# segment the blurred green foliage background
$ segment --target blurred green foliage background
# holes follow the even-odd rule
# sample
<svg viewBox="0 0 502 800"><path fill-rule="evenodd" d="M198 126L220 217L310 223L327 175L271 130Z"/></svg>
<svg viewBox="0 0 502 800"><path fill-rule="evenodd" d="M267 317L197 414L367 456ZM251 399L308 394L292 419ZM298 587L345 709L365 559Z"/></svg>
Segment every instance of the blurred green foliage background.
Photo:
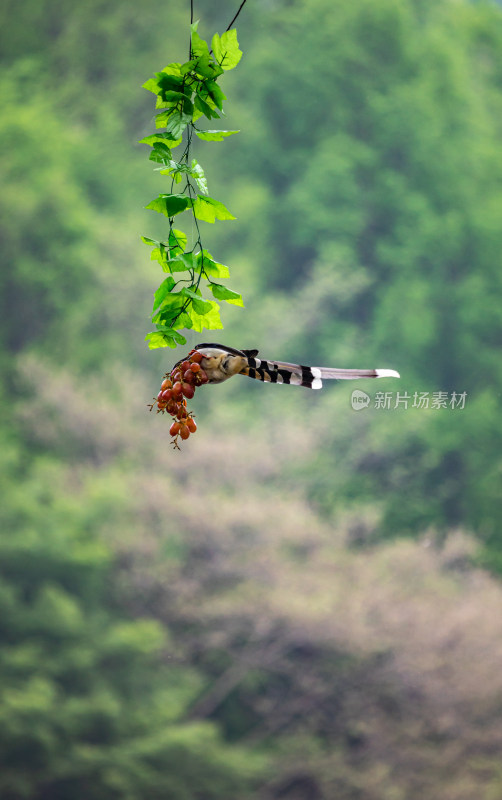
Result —
<svg viewBox="0 0 502 800"><path fill-rule="evenodd" d="M374 384L356 384L373 398L369 407L356 413L349 402L353 384L327 386L320 394L241 379L196 393L199 430L180 453L171 451L166 417L149 415L146 406L178 353L148 351L143 341L158 273L138 237L162 233L162 221L143 208L163 187L138 140L152 129L153 103L140 84L170 61L186 58L190 4L184 0L3 1L0 11L1 94L0 137L0 350L2 414L0 432L0 799L15 800L496 800L502 796L502 635L501 422L502 14L496 4L446 0L248 0L237 25L244 60L223 82L229 113L223 127L243 132L220 144L195 144L212 190L239 219L204 229L204 245L229 266L247 309L224 309L225 330L214 337L233 347L259 348L265 357L344 367L392 367L401 371L401 382L379 381L378 390L410 395L409 408L376 409ZM237 9L233 4L198 0L195 9L204 38L224 29ZM414 392L467 392L465 409L413 409Z"/></svg>

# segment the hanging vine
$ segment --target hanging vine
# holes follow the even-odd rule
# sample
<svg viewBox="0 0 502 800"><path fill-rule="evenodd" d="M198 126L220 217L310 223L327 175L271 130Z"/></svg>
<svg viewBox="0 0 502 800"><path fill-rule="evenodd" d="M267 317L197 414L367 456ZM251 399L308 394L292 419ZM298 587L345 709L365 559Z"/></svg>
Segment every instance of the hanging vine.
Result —
<svg viewBox="0 0 502 800"><path fill-rule="evenodd" d="M141 241L152 248L151 259L157 261L167 275L155 292L152 316L156 329L146 336L150 349L187 343L180 329L190 329L200 332L203 328L214 329L222 328L218 300L240 306L244 305L241 295L219 282L229 277L228 267L220 263L204 248L199 223L236 219L225 205L209 195L204 169L192 153L193 136L205 142L220 142L239 131L205 129L199 125L203 117L210 121L221 117L225 97L218 82L223 73L236 67L242 56L235 28L213 36L210 47L197 33L198 21L190 24L190 41L189 60L183 64L171 63L144 84L144 88L156 95L156 132L140 140L151 147L149 159L159 165L157 169L170 179L169 191L159 195L145 207L168 217L168 233L165 242L144 236ZM191 213L195 227L194 240L188 247L188 234L174 226L174 218L186 211ZM172 151L182 147L181 155L176 159ZM244 4L244 0L231 24L235 21Z"/></svg>

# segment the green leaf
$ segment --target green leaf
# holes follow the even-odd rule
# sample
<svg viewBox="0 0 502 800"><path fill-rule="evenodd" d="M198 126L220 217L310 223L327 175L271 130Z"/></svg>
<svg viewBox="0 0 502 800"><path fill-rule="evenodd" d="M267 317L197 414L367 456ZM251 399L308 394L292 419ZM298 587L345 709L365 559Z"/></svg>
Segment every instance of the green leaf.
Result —
<svg viewBox="0 0 502 800"><path fill-rule="evenodd" d="M196 109L197 109L209 119L216 118L220 118L220 115L204 100L198 92L195 98L194 105Z"/></svg>
<svg viewBox="0 0 502 800"><path fill-rule="evenodd" d="M225 71L218 65L212 61L206 61L206 59L201 58L195 62L194 71L203 78L213 80L219 77Z"/></svg>
<svg viewBox="0 0 502 800"><path fill-rule="evenodd" d="M158 75L164 74L174 76L176 77L181 76L181 64L178 62L174 62L167 65Z"/></svg>
<svg viewBox="0 0 502 800"><path fill-rule="evenodd" d="M241 295L220 284L210 283L208 285L213 295L216 299L225 301L232 304L243 307L244 305Z"/></svg>
<svg viewBox="0 0 502 800"><path fill-rule="evenodd" d="M159 326L159 330L146 334L145 341L148 341L150 349L154 349L167 346L174 349L178 344L185 345L186 341L185 337L176 330L173 329L166 326Z"/></svg>
<svg viewBox="0 0 502 800"><path fill-rule="evenodd" d="M223 141L225 137L235 134L241 131L235 130L230 131L216 130L211 130L201 131L195 130L196 135L202 140L207 141Z"/></svg>
<svg viewBox="0 0 502 800"><path fill-rule="evenodd" d="M143 138L144 139L139 140L139 143L144 143L153 147L154 144L159 142L164 143L168 145L168 147L172 149L180 144L183 138L175 138L169 133L158 132Z"/></svg>
<svg viewBox="0 0 502 800"><path fill-rule="evenodd" d="M149 203L146 207L148 209L154 210L165 215L166 217L170 218L186 210L191 204L190 198L177 194L162 194Z"/></svg>
<svg viewBox="0 0 502 800"><path fill-rule="evenodd" d="M227 98L224 94L221 89L215 81L206 81L205 87L210 97L216 106L222 111L223 105L223 101Z"/></svg>
<svg viewBox="0 0 502 800"><path fill-rule="evenodd" d="M164 163L172 158L172 154L170 148L163 142L155 142L152 149L148 159L157 163Z"/></svg>
<svg viewBox="0 0 502 800"><path fill-rule="evenodd" d="M196 30L191 31L191 52L194 57L200 59L200 58L209 60L210 56L209 49L207 42L200 37Z"/></svg>
<svg viewBox="0 0 502 800"><path fill-rule="evenodd" d="M184 86L183 75L175 76L162 72L156 74L157 84L159 88L159 91L164 100L170 99L164 95L170 92L178 93L183 92Z"/></svg>
<svg viewBox="0 0 502 800"><path fill-rule="evenodd" d="M182 293L185 297L190 298L193 308L197 314L203 316L211 311L212 305L211 301L204 300L198 295L194 292L187 288L183 288Z"/></svg>
<svg viewBox="0 0 502 800"><path fill-rule="evenodd" d="M213 223L214 223L216 219L225 220L236 219L227 208L220 202L210 197L205 197L197 194L197 198L193 202L193 210L194 216L198 219Z"/></svg>
<svg viewBox="0 0 502 800"><path fill-rule="evenodd" d="M177 109L167 109L167 110L157 115L155 122L157 128L164 127L166 128L166 133L169 133L175 140L181 137L183 132L192 119L192 113L186 113Z"/></svg>
<svg viewBox="0 0 502 800"><path fill-rule="evenodd" d="M185 269L193 273L195 269L196 256L192 253L185 253L178 256L178 259L185 265Z"/></svg>
<svg viewBox="0 0 502 800"><path fill-rule="evenodd" d="M178 272L183 272L187 271L187 266L183 259L182 255L178 255L173 258L166 258L165 264L163 266L164 271L173 273Z"/></svg>
<svg viewBox="0 0 502 800"><path fill-rule="evenodd" d="M212 41L212 50L219 65L225 70L229 70L235 67L239 62L242 56L242 52L239 48L237 38L237 33L235 29L223 33L221 37L217 34L214 35Z"/></svg>
<svg viewBox="0 0 502 800"><path fill-rule="evenodd" d="M154 323L161 324L161 323L169 325L178 315L181 311L186 299L181 292L170 291L164 297L161 305L152 315L152 320Z"/></svg>
<svg viewBox="0 0 502 800"><path fill-rule="evenodd" d="M175 285L174 279L169 275L160 285L154 295L154 301L152 310L154 313L158 310L167 294L172 291Z"/></svg>
<svg viewBox="0 0 502 800"><path fill-rule="evenodd" d="M168 261L168 254L165 246L163 243L159 243L159 246L154 248L151 253L151 260L156 260L161 265L163 272L169 272Z"/></svg>
<svg viewBox="0 0 502 800"><path fill-rule="evenodd" d="M151 246L157 246L161 243L148 237L142 236L141 235L141 239L146 245Z"/></svg>
<svg viewBox="0 0 502 800"><path fill-rule="evenodd" d="M221 321L218 304L213 301L208 301L212 309L203 315L199 315L193 308L189 311L192 324L192 328L197 332L201 332L205 328L213 330L218 329L222 329L223 325Z"/></svg>
<svg viewBox="0 0 502 800"><path fill-rule="evenodd" d="M171 228L169 235L168 241L170 250L172 255L177 255L184 252L187 242L187 237L185 233L177 229Z"/></svg>
<svg viewBox="0 0 502 800"><path fill-rule="evenodd" d="M154 78L150 78L143 84L143 88L157 95L161 94L161 91L168 88L177 89L182 85L181 66L179 63L173 63L166 66L160 73L156 73Z"/></svg>
<svg viewBox="0 0 502 800"><path fill-rule="evenodd" d="M170 174L177 183L179 183L181 179L181 174L186 174L193 178L199 189L203 192L207 194L207 183L205 177L204 171L199 163L193 158L191 165L185 163L181 163L171 160L168 161L166 168L160 170L161 174ZM164 162L166 165L167 159Z"/></svg>
<svg viewBox="0 0 502 800"><path fill-rule="evenodd" d="M204 249L197 254L196 265L196 270L199 272L204 272L208 277L210 276L223 279L229 277L230 273L228 267L215 261L211 255L207 250Z"/></svg>
<svg viewBox="0 0 502 800"><path fill-rule="evenodd" d="M198 60L196 59L192 59L187 62L186 62L182 65L181 70L184 76L185 76L189 73L195 71L196 68L198 64Z"/></svg>
<svg viewBox="0 0 502 800"><path fill-rule="evenodd" d="M166 102L172 104L176 104L182 102L189 101L191 104L191 100L189 96L182 92L169 90L162 93L162 99Z"/></svg>
<svg viewBox="0 0 502 800"><path fill-rule="evenodd" d="M141 87L157 95L160 93L160 88L156 79L154 78L149 78Z"/></svg>
<svg viewBox="0 0 502 800"><path fill-rule="evenodd" d="M198 187L200 191L207 195L208 191L207 183L204 171L200 164L195 160L197 159L192 159L190 173Z"/></svg>

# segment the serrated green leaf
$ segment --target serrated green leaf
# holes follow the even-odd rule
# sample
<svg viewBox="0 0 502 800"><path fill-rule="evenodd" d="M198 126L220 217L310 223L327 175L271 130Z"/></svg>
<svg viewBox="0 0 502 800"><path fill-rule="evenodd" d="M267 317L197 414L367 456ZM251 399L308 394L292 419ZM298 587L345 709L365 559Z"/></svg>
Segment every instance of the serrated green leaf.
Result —
<svg viewBox="0 0 502 800"><path fill-rule="evenodd" d="M223 106L223 102L226 98L226 97L221 89L215 81L206 81L205 87L211 99L218 108L222 110Z"/></svg>
<svg viewBox="0 0 502 800"><path fill-rule="evenodd" d="M220 284L210 283L208 285L214 297L218 300L222 300L235 305L243 307L244 305L241 295Z"/></svg>
<svg viewBox="0 0 502 800"><path fill-rule="evenodd" d="M204 272L208 276L225 279L229 277L230 275L228 267L215 261L211 255L207 250L204 249L197 254L196 263L196 270L199 272Z"/></svg>
<svg viewBox="0 0 502 800"><path fill-rule="evenodd" d="M234 29L225 32L220 36L216 33L212 39L212 49L217 62L225 70L229 70L235 67L239 62L242 56L242 52L239 48L237 38L237 31Z"/></svg>
<svg viewBox="0 0 502 800"><path fill-rule="evenodd" d="M145 137L138 142L140 143L144 143L153 147L156 142L162 142L167 144L169 148L173 149L181 143L182 138L177 138L173 137L170 133L159 132Z"/></svg>
<svg viewBox="0 0 502 800"><path fill-rule="evenodd" d="M203 315L199 315L192 307L190 310L190 316L192 323L192 328L197 332L201 332L204 328L213 330L218 329L222 329L223 325L221 321L219 310L219 305L213 301L208 301L211 307L210 311Z"/></svg>
<svg viewBox="0 0 502 800"><path fill-rule="evenodd" d="M241 131L235 130L230 131L216 130L211 130L201 131L195 130L196 135L202 140L207 141L223 141L225 137L235 134Z"/></svg>
<svg viewBox="0 0 502 800"><path fill-rule="evenodd" d="M187 326L178 321L185 312L182 311L183 306L180 304L170 306L166 303L156 315L152 315L152 322L156 324L157 328L164 326L171 329L174 325L178 328Z"/></svg>
<svg viewBox="0 0 502 800"><path fill-rule="evenodd" d="M200 37L196 30L191 31L191 52L194 58L200 59L200 58L209 60L210 56L208 43Z"/></svg>
<svg viewBox="0 0 502 800"><path fill-rule="evenodd" d="M199 60L195 59L188 60L190 61L184 63L181 68L181 71L184 77L185 76L190 72L193 72L197 66Z"/></svg>
<svg viewBox="0 0 502 800"><path fill-rule="evenodd" d="M161 73L164 73L168 75L177 76L181 76L181 64L178 62L172 62L162 69Z"/></svg>
<svg viewBox="0 0 502 800"><path fill-rule="evenodd" d="M194 263L195 261L195 257L193 253L184 253L177 256L178 260L179 260L184 264L184 268L192 273L195 271Z"/></svg>
<svg viewBox="0 0 502 800"><path fill-rule="evenodd" d="M155 122L157 128L164 127L166 128L166 133L169 133L175 140L181 137L183 132L192 119L192 114L176 109L169 109L157 115Z"/></svg>
<svg viewBox="0 0 502 800"><path fill-rule="evenodd" d="M165 270L173 273L178 272L183 272L187 271L187 266L183 259L183 255L176 255L175 257L170 259L166 260L165 265Z"/></svg>
<svg viewBox="0 0 502 800"><path fill-rule="evenodd" d="M187 242L187 237L185 233L177 229L171 228L169 235L168 241L170 250L172 255L177 255L184 252Z"/></svg>
<svg viewBox="0 0 502 800"><path fill-rule="evenodd" d="M181 101L185 102L186 100L190 101L190 97L184 93L179 91L168 90L162 93L162 99L167 102L172 103L177 103Z"/></svg>
<svg viewBox="0 0 502 800"><path fill-rule="evenodd" d="M158 310L166 296L173 289L175 285L174 279L169 275L160 285L154 295L154 301L152 311L154 313Z"/></svg>
<svg viewBox="0 0 502 800"><path fill-rule="evenodd" d="M152 92L153 94L158 95L161 91L155 78L150 78L141 86L148 91Z"/></svg>
<svg viewBox="0 0 502 800"><path fill-rule="evenodd" d="M204 300L198 295L194 292L187 288L182 289L182 293L185 297L190 298L193 308L198 315L203 316L211 311L211 301Z"/></svg>
<svg viewBox="0 0 502 800"><path fill-rule="evenodd" d="M221 67L214 62L201 58L196 63L194 70L198 76L200 76L204 79L208 79L213 81L219 77L224 71Z"/></svg>
<svg viewBox="0 0 502 800"><path fill-rule="evenodd" d="M145 341L148 341L150 350L168 346L173 349L178 345L176 344L185 345L186 343L186 338L178 331L172 328L165 326L159 326L159 330L146 334Z"/></svg>
<svg viewBox="0 0 502 800"><path fill-rule="evenodd" d="M165 163L172 158L171 149L163 142L155 142L152 149L148 159L157 163Z"/></svg>
<svg viewBox="0 0 502 800"><path fill-rule="evenodd" d="M166 347L168 346L174 348L176 347L176 343L171 343L164 334L158 331L148 333L145 337L145 339L148 343L149 349L156 349Z"/></svg>
<svg viewBox="0 0 502 800"><path fill-rule="evenodd" d="M223 220L230 220L235 218L227 208L220 202L210 197L198 195L193 202L193 210L194 216L198 219L213 223L214 223L216 219Z"/></svg>
<svg viewBox="0 0 502 800"><path fill-rule="evenodd" d="M163 308L175 309L183 307L184 299L183 290L179 292L173 292L172 290L165 294L162 303Z"/></svg>
<svg viewBox="0 0 502 800"><path fill-rule="evenodd" d="M194 104L195 108L199 111L209 119L220 118L220 116L216 110L212 108L210 104L197 93L195 97Z"/></svg>
<svg viewBox="0 0 502 800"><path fill-rule="evenodd" d="M182 85L182 77L179 63L173 63L166 66L160 73L156 73L154 78L150 78L143 84L143 88L157 95L159 95L162 91L170 88L175 89Z"/></svg>
<svg viewBox="0 0 502 800"><path fill-rule="evenodd" d="M167 265L168 263L168 254L165 246L163 243L159 243L158 247L155 247L151 252L151 260L155 260L161 265L163 272L168 272L170 271Z"/></svg>
<svg viewBox="0 0 502 800"><path fill-rule="evenodd" d="M157 84L159 88L159 93L161 93L165 101L171 98L164 96L170 92L179 93L183 93L184 85L182 74L174 76L163 72L156 74Z"/></svg>
<svg viewBox="0 0 502 800"><path fill-rule="evenodd" d="M200 164L193 158L191 165L185 163L181 163L171 160L167 162L166 158L166 168L160 170L160 174L170 174L178 184L181 179L181 174L186 174L193 178L193 179L201 191L207 194L207 184L204 172Z"/></svg>
<svg viewBox="0 0 502 800"><path fill-rule="evenodd" d="M148 209L154 210L165 215L166 217L170 218L186 210L191 204L190 198L175 194L162 194L149 203L146 207Z"/></svg>
<svg viewBox="0 0 502 800"><path fill-rule="evenodd" d="M190 173L198 187L200 191L207 195L208 191L207 182L204 171L200 164L195 160L197 159L192 159Z"/></svg>

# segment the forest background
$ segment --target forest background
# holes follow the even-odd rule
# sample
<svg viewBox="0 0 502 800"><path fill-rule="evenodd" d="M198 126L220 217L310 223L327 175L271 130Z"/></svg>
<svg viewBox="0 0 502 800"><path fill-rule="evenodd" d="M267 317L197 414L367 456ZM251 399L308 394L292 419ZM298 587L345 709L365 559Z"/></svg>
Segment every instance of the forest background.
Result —
<svg viewBox="0 0 502 800"><path fill-rule="evenodd" d="M502 542L500 493L502 468L501 258L502 246L502 19L498 5L451 0L248 0L237 25L244 58L221 83L228 100L224 127L242 132L220 144L196 144L212 189L238 219L204 228L205 246L231 267L231 287L243 292L246 309L224 309L224 331L187 337L258 349L266 357L336 366L396 368L402 380L356 384L372 397L367 409L351 408L352 384L328 385L319 393L243 380L196 392L197 435L172 452L166 418L148 414L147 405L179 351L149 352L144 342L158 270L138 237L162 233L161 221L143 208L163 187L138 140L152 130L153 102L140 84L170 61L186 59L190 4L181 0L2 1L0 12L1 71L0 176L2 418L0 432L0 797L4 800L273 800L496 800L502 796ZM204 39L224 30L237 9L233 4L198 0L195 16ZM466 394L464 407L413 408L416 392ZM376 389L392 393L391 408L378 408Z"/></svg>

